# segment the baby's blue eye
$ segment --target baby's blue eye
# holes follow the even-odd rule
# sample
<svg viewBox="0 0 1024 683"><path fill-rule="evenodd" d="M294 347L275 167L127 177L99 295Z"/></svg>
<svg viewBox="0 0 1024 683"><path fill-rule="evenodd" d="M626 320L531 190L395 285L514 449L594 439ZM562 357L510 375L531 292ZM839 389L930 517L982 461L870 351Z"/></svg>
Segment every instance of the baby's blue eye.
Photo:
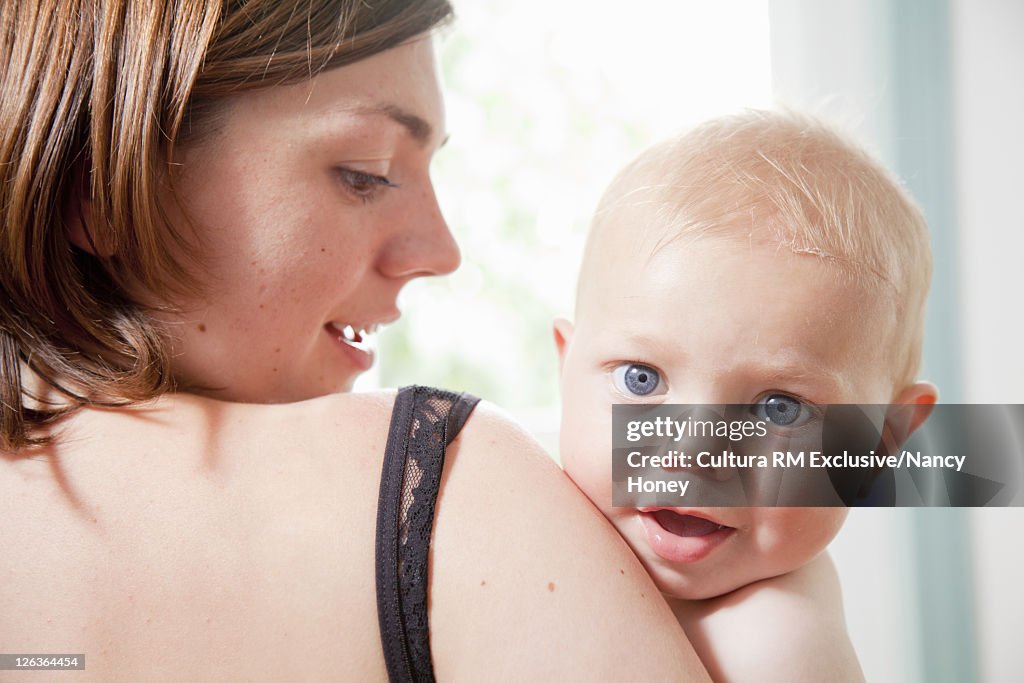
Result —
<svg viewBox="0 0 1024 683"><path fill-rule="evenodd" d="M648 396L655 392L662 383L659 372L650 366L638 363L630 363L617 366L613 372L613 378L616 386L620 391L638 396Z"/></svg>
<svg viewBox="0 0 1024 683"><path fill-rule="evenodd" d="M781 426L798 426L804 424L814 416L808 405L797 399L784 394L771 394L761 401L752 406L752 412L765 421Z"/></svg>

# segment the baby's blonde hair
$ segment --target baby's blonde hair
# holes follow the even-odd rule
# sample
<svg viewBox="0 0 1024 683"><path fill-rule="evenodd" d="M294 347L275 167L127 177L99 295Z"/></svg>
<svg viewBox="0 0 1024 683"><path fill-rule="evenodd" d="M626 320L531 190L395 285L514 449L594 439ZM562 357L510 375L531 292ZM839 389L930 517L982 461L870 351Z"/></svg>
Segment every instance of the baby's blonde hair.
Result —
<svg viewBox="0 0 1024 683"><path fill-rule="evenodd" d="M714 119L645 151L619 174L601 201L587 245L581 276L581 292L601 234L616 221L605 220L617 207L651 205L658 219L648 226L615 224L615 229L655 230L655 251L676 240L707 235L721 235L751 240L768 240L795 253L817 256L867 291L887 298L894 308L895 379L903 385L913 381L920 367L926 299L932 266L927 228L922 212L896 178L875 159L828 126L808 116L788 112L754 111Z"/></svg>

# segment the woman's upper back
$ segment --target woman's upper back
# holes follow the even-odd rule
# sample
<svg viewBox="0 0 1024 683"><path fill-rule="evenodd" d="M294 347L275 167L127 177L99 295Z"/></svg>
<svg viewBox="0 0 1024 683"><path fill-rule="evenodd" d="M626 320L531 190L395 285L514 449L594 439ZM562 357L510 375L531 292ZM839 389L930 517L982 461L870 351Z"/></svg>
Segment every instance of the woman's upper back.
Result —
<svg viewBox="0 0 1024 683"><path fill-rule="evenodd" d="M95 680L181 679L382 679L386 674L377 626L374 549L378 486L393 394L331 396L296 404L265 406L224 403L182 395L164 397L145 410L83 410L69 420L56 445L31 457L6 457L0 467L0 511L7 547L0 560L0 650L11 652L84 652L88 671ZM430 566L430 626L435 669L439 678L516 677L544 672L556 675L679 673L696 661L664 604L625 546L529 438L489 408L481 407L449 451L438 502Z"/></svg>
<svg viewBox="0 0 1024 683"><path fill-rule="evenodd" d="M54 447L36 457L10 460L0 468L0 511L12 552L4 554L6 586L0 608L0 640L7 652L85 652L88 671L104 680L162 671L171 679L198 679L225 672L241 678L281 679L286 672L329 672L342 661L371 677L384 671L375 634L368 626L376 623L372 557L377 474L386 430L361 428L357 425L385 421L388 407L384 398L357 400L342 396L283 406L236 405L176 395L156 402L154 410L113 411L85 410L72 419ZM348 437L330 442L329 434Z"/></svg>

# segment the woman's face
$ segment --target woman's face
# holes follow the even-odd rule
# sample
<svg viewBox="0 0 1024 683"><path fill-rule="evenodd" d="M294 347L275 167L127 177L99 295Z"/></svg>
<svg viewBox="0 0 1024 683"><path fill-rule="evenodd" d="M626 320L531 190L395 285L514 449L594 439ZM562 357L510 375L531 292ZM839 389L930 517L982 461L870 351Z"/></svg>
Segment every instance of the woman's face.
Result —
<svg viewBox="0 0 1024 683"><path fill-rule="evenodd" d="M173 372L184 388L221 399L248 402L289 402L350 389L356 376L370 367L374 355L364 346L370 331L399 317L396 299L401 288L414 277L452 272L461 258L439 209L429 174L430 159L445 139L444 115L431 39L422 38L300 83L245 92L230 101L209 135L179 150L173 186L181 208L170 211L172 222L193 226L199 236L203 261L198 273L203 295L195 300L173 302L180 312L161 315L173 335Z"/></svg>

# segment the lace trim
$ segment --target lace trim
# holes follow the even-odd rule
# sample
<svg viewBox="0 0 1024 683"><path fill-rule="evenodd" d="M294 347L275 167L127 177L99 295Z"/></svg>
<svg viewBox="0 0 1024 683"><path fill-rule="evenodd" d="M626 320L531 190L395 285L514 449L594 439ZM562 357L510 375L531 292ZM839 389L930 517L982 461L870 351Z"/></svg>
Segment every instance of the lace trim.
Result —
<svg viewBox="0 0 1024 683"><path fill-rule="evenodd" d="M461 429L478 400L474 397L426 387L413 386L401 390L396 398L382 472L377 525L377 594L382 643L391 681L434 681L427 614L428 556L437 495L444 464L445 450Z"/></svg>

